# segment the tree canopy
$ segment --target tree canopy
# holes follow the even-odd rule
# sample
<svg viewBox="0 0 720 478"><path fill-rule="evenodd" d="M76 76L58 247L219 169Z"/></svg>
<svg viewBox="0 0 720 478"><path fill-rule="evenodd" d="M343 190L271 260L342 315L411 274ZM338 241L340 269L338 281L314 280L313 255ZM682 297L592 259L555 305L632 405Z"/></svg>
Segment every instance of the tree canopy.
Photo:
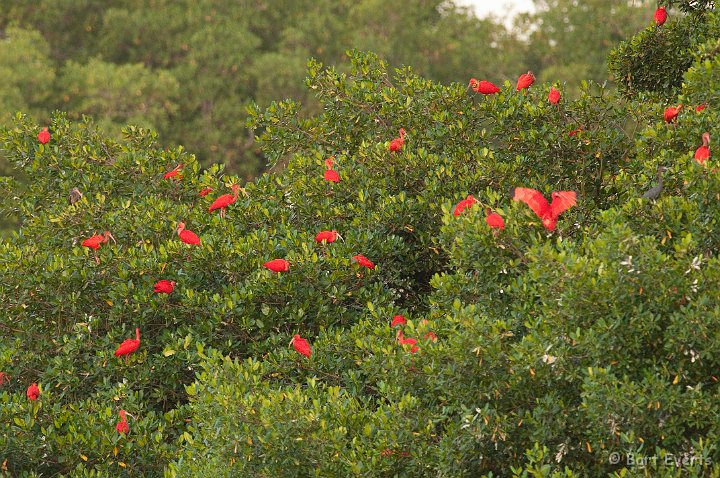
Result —
<svg viewBox="0 0 720 478"><path fill-rule="evenodd" d="M521 90L514 81L495 81L500 91L486 96L459 82L447 84L423 77L409 67L394 68L375 53L348 50L349 66L340 68L313 58L307 64L307 88L316 106L305 110L294 98L249 107L244 128L257 133L255 146L276 170L248 182L217 163L206 167L185 147L166 147L152 129L127 125L118 139L104 131L115 118L103 101L92 103L103 115L99 122L57 112L46 124L19 112L0 133L0 150L25 183L5 176L0 183L9 198L0 208L16 212L21 226L0 244L0 466L10 476L545 476L720 476L718 374L720 355L720 207L720 169L711 153L720 100L719 15L675 1L667 24L649 26L615 50L609 60L619 77L669 79L616 90L587 81L573 98L564 84L527 80ZM697 25L690 65L684 72L632 60L659 36L687 35L689 21ZM146 95L163 95L182 84L141 62L120 66ZM68 59L76 85L115 80L128 94L117 98L130 109L140 106L130 84L96 64L91 73ZM100 22L89 1L82 13L93 30ZM663 190L653 199L642 198L663 173ZM231 193L222 215L210 205Z"/></svg>

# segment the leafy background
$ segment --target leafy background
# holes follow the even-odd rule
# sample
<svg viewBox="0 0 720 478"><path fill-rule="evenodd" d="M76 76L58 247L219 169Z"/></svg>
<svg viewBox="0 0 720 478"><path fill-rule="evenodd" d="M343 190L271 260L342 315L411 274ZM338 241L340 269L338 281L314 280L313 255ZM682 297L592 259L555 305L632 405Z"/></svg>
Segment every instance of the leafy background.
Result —
<svg viewBox="0 0 720 478"><path fill-rule="evenodd" d="M389 10L382 1L348 5L288 2L284 10L249 1L254 13L219 2L94 3L87 2L8 3L4 43L22 41L23 49L0 49L0 57L16 62L7 78L26 73L8 96L25 112L6 116L0 148L13 177L2 178L3 212L22 225L0 243L0 369L11 379L0 386L0 472L9 476L719 476L717 363L720 356L719 178L714 158L703 168L692 158L703 134L718 122L718 18L709 2L673 2L670 21L661 29L651 24L653 5L607 7L607 2L538 2L538 14L521 16L514 30L474 19L450 5L423 1ZM579 192L579 200L550 234L526 205L513 201L507 191L516 186ZM575 56L593 30L566 25L565 20L594 21L610 52L607 71L588 54ZM213 198L239 183L244 189L223 219L206 211ZM79 242L108 228L117 239L98 250L99 265ZM465 87L470 76L494 80L503 89L495 96L482 98ZM125 362L112 353L137 327L143 332L140 349ZM664 192L657 201L641 200L660 165L667 167ZM202 237L202 247L191 250L177 240L175 228L181 220ZM403 334L419 341L416 354L398 342L390 319L404 314ZM532 67L540 80L525 93L515 92L514 79ZM309 360L287 346L295 332L309 340L314 352ZM324 162L332 154L341 179L336 185L323 180ZM151 293L156 279L176 280L176 291L165 297ZM291 271L277 275L261 267L273 258L287 258ZM491 230L483 220L489 208L505 217L505 230ZM662 121L663 110L668 105L686 104L674 126ZM343 238L332 244L316 244L316 232L336 228ZM470 193L480 202L456 218L452 207ZM115 430L119 409L128 411L130 433L124 437ZM408 132L403 150L393 154L387 147L402 127ZM364 254L379 266L373 271L351 263L352 255ZM628 465L631 455L660 457L645 468ZM341 47L331 54L329 37L379 52ZM559 106L546 101L551 82L564 92ZM466 39L482 32L495 40L484 49ZM36 102L30 80L55 92ZM40 399L29 402L24 391L33 382L40 383ZM38 144L37 132L47 124L53 136L47 145ZM75 186L85 193L80 203L68 204L67 194ZM162 178L180 162L184 165L181 181ZM631 30L616 38L606 35L614 25ZM665 464L665 457L691 460L683 467ZM404 27L416 14L418 29ZM458 70L442 67L454 57Z"/></svg>

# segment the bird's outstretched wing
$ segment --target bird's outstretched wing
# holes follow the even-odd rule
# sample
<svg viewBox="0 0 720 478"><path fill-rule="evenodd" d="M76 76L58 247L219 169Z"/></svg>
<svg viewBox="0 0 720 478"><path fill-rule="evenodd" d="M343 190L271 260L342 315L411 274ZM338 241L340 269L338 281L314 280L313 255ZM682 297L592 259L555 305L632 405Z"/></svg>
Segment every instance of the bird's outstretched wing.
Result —
<svg viewBox="0 0 720 478"><path fill-rule="evenodd" d="M550 207L547 201L541 193L534 189L528 188L515 188L513 199L517 201L518 200L523 202L530 207L537 216L542 219L543 217L548 211Z"/></svg>
<svg viewBox="0 0 720 478"><path fill-rule="evenodd" d="M572 191L561 191L557 192L552 192L552 201L550 206L551 210L552 217L558 218L561 213L565 211L571 207L576 205L576 192Z"/></svg>

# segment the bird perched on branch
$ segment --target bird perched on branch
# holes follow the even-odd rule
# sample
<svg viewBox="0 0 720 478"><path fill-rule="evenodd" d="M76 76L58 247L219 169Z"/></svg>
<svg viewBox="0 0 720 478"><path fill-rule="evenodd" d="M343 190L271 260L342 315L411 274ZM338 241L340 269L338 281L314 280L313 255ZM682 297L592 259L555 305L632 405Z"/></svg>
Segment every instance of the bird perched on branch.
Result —
<svg viewBox="0 0 720 478"><path fill-rule="evenodd" d="M657 170L657 184L643 195L642 198L647 199L655 200L659 197L663 190L663 178L662 173L668 170L665 166L660 166Z"/></svg>
<svg viewBox="0 0 720 478"><path fill-rule="evenodd" d="M79 201L80 201L83 196L82 192L76 187L75 187L70 191L69 198L69 204L72 205Z"/></svg>

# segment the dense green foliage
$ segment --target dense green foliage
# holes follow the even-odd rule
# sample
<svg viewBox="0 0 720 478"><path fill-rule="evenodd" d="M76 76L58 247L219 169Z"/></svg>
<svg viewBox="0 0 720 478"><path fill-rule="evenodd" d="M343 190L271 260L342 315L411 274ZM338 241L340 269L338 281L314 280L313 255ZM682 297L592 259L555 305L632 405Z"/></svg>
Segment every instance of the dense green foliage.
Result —
<svg viewBox="0 0 720 478"><path fill-rule="evenodd" d="M293 99L250 108L248 123L269 162L287 167L245 184L224 218L207 211L212 200L243 180L215 164L206 169L183 148L164 148L151 130L126 126L121 141L109 137L91 120L74 121L59 113L50 120L51 140L43 145L36 139L41 126L21 113L0 134L0 148L15 170L27 177L27 191L7 177L0 184L12 199L0 206L18 214L22 227L0 245L0 371L7 375L0 384L0 471L10 476L441 476L446 477L719 476L720 257L720 175L716 158L699 165L692 154L720 117L720 59L708 36L678 90L669 84L652 101L624 97L595 84L554 106L547 101L550 84L538 82L522 93L507 81L499 94L485 97L467 90L465 82L446 85L418 76L409 68L393 69L376 55L351 51L347 70L309 61L307 85L316 102L312 115ZM556 229L550 233L530 209L507 193L514 187L536 188L547 197L556 190L578 191L578 204L561 215ZM154 68L112 65L135 76L147 95L168 93L177 83ZM142 334L140 348L125 360L112 354L138 327ZM639 197L654 184L657 166L666 166L665 189L656 202ZM201 236L201 247L182 244L175 232L180 221ZM80 242L107 229L114 236L94 254ZM313 353L308 359L287 346L295 333L309 340ZM667 103L686 105L674 126L662 120ZM276 275L262 266L275 257L288 259L291 270ZM325 160L332 155L341 182L324 181ZM335 229L342 237L332 244L313 241L316 232ZM491 229L484 219L490 209L504 217L505 229ZM456 217L453 207L470 193L480 201ZM152 293L158 279L178 282L169 296ZM115 430L120 409L128 411L129 435ZM401 127L407 132L401 152L388 150ZM78 62L75 81L91 87L93 80ZM696 19L711 33L718 16L708 13ZM108 122L118 121L104 102L92 103ZM359 253L378 265L368 270L350 260ZM418 351L398 342L397 331L417 340ZM25 389L35 381L41 387L38 400L28 400ZM655 457L646 467L633 466L630 457ZM180 179L162 177L180 163L184 164ZM117 78L98 64L92 78ZM72 187L84 192L80 202L67 203ZM396 313L408 318L400 328L389 325ZM163 111L150 109L153 121L163 121Z"/></svg>
<svg viewBox="0 0 720 478"><path fill-rule="evenodd" d="M375 0L349 1L280 1L220 0L186 1L90 0L38 1L6 0L0 10L0 71L4 80L0 85L0 125L10 125L15 111L31 114L40 124L48 122L53 110L67 111L70 119L81 120L83 115L92 115L103 132L119 140L123 126L130 124L156 130L162 147L182 145L195 154L204 167L217 162L247 180L265 171L266 160L253 142L253 132L245 126L246 108L254 102L263 104L292 97L302 103L305 116L318 111L319 104L303 84L309 56L345 71L348 64L345 51L353 48L374 51L394 66L412 65L421 76L446 83L477 77L501 83L531 69L543 80L562 78L570 85L566 94L576 94L581 80L590 79L601 82L608 78L604 55L620 39L629 36L649 21L650 8L645 1L629 7L624 0L593 2L577 9L574 0L537 1L537 13L524 16L513 29L497 19L477 19L468 10L440 0L397 2ZM0 154L0 174L10 174L5 160ZM6 235L6 218L0 217L0 236ZM603 13L610 21L599 23L595 20Z"/></svg>
<svg viewBox="0 0 720 478"><path fill-rule="evenodd" d="M501 83L531 69L545 80L563 78L574 87L583 79L606 80L605 55L612 46L650 21L651 8L645 1L631 7L623 0L584 2L579 8L573 0L537 1L537 13L525 17L513 31L497 20L479 19L450 2L411 0L405 2L328 0L255 1L215 0L190 1L88 0L41 1L5 0L0 15L3 40L0 44L0 70L5 80L0 87L0 120L4 125L16 110L31 113L39 120L48 120L53 109L68 111L72 119L80 119L83 113L95 116L109 135L119 138L121 128L129 123L157 130L163 146L183 145L195 153L204 165L219 162L248 179L263 171L264 163L244 125L245 107L255 101L262 104L291 97L302 102L309 113L319 106L303 85L307 58L313 57L324 63L346 68L345 51L352 48L374 51L393 66L412 65L419 74L439 82L465 81L474 76ZM600 14L608 18L608 22L596 22Z"/></svg>

